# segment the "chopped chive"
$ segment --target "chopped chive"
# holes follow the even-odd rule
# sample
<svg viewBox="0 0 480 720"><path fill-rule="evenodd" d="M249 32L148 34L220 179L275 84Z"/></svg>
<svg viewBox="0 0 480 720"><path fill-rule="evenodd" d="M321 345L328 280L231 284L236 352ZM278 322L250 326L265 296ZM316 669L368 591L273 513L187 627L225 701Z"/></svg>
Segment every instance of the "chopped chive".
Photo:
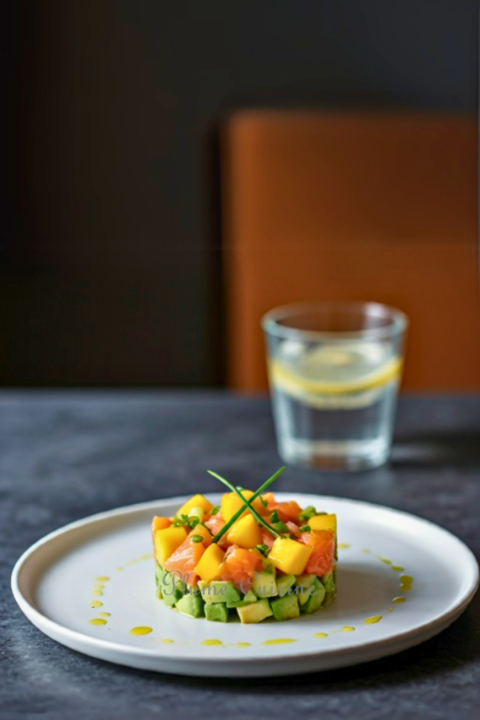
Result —
<svg viewBox="0 0 480 720"><path fill-rule="evenodd" d="M238 520L245 510L246 504L238 511L234 515L213 538L211 541L215 543L219 541L226 531L227 532L236 520ZM285 466L283 466L278 470L267 480L261 486L253 495L250 500L253 501L271 485L279 476L285 470Z"/></svg>
<svg viewBox="0 0 480 720"><path fill-rule="evenodd" d="M302 532L310 532L311 530L310 526L308 525L304 525L299 528L299 530Z"/></svg>
<svg viewBox="0 0 480 720"><path fill-rule="evenodd" d="M272 523L276 523L280 521L279 516L277 510L273 510L270 516L270 522Z"/></svg>
<svg viewBox="0 0 480 720"><path fill-rule="evenodd" d="M259 498L264 508L267 508L268 506L268 502L262 497Z"/></svg>
<svg viewBox="0 0 480 720"><path fill-rule="evenodd" d="M212 515L212 516L217 514L220 510L220 506L217 506L213 507L210 514Z"/></svg>
<svg viewBox="0 0 480 720"><path fill-rule="evenodd" d="M263 544L260 544L255 546L255 548L265 557L267 557L268 553L268 546Z"/></svg>
<svg viewBox="0 0 480 720"><path fill-rule="evenodd" d="M199 535L194 535L191 537L191 541L195 543L198 543L203 542L204 538L203 536Z"/></svg>
<svg viewBox="0 0 480 720"><path fill-rule="evenodd" d="M273 528L260 516L252 505L250 501L245 498L240 490L239 490L234 486L227 480L218 474L212 471L208 470L207 472L218 479L240 498L244 502L246 506L257 521L262 525L273 535L278 538L280 534Z"/></svg>
<svg viewBox="0 0 480 720"><path fill-rule="evenodd" d="M299 520L303 522L308 522L308 520L312 517L317 514L315 507L311 506L309 506L303 510L299 515Z"/></svg>
<svg viewBox="0 0 480 720"><path fill-rule="evenodd" d="M189 522L189 526L192 530L198 525L200 521L198 517L196 516L195 516L191 518Z"/></svg>
<svg viewBox="0 0 480 720"><path fill-rule="evenodd" d="M290 532L286 524L281 521L276 522L272 523L272 527L280 533L286 533Z"/></svg>

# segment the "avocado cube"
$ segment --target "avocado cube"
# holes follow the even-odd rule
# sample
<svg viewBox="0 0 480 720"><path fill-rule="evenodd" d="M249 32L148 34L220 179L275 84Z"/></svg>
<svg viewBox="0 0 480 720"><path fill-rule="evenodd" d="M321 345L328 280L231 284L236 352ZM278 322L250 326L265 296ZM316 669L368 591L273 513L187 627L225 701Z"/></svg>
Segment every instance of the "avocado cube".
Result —
<svg viewBox="0 0 480 720"><path fill-rule="evenodd" d="M336 568L334 568L332 572L326 574L320 579L326 591L326 595L323 604L325 605L332 601L337 593L336 580Z"/></svg>
<svg viewBox="0 0 480 720"><path fill-rule="evenodd" d="M163 569L159 563L155 562L155 577L156 591L156 595L159 600L163 598L162 588L164 573Z"/></svg>
<svg viewBox="0 0 480 720"><path fill-rule="evenodd" d="M245 624L248 623L258 623L271 616L272 616L272 611L267 599L261 599L254 603L248 604L242 607L237 608L237 612L239 616L241 623Z"/></svg>
<svg viewBox="0 0 480 720"><path fill-rule="evenodd" d="M256 574L252 584L252 589L257 597L262 598L274 597L278 594L275 573L267 571L263 571Z"/></svg>
<svg viewBox="0 0 480 720"><path fill-rule="evenodd" d="M232 582L222 581L213 581L209 583L205 583L201 581L198 585L204 601L209 604L235 602L239 602L242 598L241 594Z"/></svg>
<svg viewBox="0 0 480 720"><path fill-rule="evenodd" d="M241 600L236 602L227 602L227 608L236 608L245 606L245 605L253 603L257 601L257 596L253 592L249 592L243 596Z"/></svg>
<svg viewBox="0 0 480 720"><path fill-rule="evenodd" d="M177 610L183 614L191 616L195 618L199 618L204 616L204 603L200 595L194 594L187 594L178 600L176 604Z"/></svg>
<svg viewBox="0 0 480 720"><path fill-rule="evenodd" d="M285 575L277 577L276 581L277 587L278 596L282 597L287 594L289 594L296 581L296 577L293 575Z"/></svg>
<svg viewBox="0 0 480 720"><path fill-rule="evenodd" d="M303 574L296 577L295 584L302 590L308 589L312 585L313 585L316 578L315 574Z"/></svg>
<svg viewBox="0 0 480 720"><path fill-rule="evenodd" d="M169 607L174 607L179 600L183 597L185 588L184 583L173 575L165 571L161 583L161 587L164 603Z"/></svg>
<svg viewBox="0 0 480 720"><path fill-rule="evenodd" d="M222 603L209 603L205 605L205 615L207 620L217 622L228 622L228 610L226 604Z"/></svg>
<svg viewBox="0 0 480 720"><path fill-rule="evenodd" d="M300 611L298 601L296 595L286 595L283 597L274 599L270 601L271 609L276 620L283 621L299 617Z"/></svg>
<svg viewBox="0 0 480 720"><path fill-rule="evenodd" d="M326 595L326 591L323 585L319 579L315 577L315 582L309 589L310 595L306 602L302 605L301 609L302 613L308 614L315 612L321 608Z"/></svg>

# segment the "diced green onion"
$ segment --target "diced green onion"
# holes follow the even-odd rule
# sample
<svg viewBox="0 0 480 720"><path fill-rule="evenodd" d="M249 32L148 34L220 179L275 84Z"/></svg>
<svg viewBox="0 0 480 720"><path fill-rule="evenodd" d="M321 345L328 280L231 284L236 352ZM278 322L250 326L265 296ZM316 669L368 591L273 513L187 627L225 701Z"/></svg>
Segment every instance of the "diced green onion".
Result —
<svg viewBox="0 0 480 720"><path fill-rule="evenodd" d="M191 537L191 541L195 543L198 543L203 542L204 538L203 536L199 535L194 535Z"/></svg>

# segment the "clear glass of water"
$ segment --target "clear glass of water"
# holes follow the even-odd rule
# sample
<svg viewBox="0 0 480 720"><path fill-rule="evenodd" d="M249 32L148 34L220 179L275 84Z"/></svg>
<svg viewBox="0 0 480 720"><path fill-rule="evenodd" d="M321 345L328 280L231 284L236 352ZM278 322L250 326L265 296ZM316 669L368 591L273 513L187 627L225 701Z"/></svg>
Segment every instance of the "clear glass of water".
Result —
<svg viewBox="0 0 480 720"><path fill-rule="evenodd" d="M376 303L325 302L288 305L269 311L262 319L267 344L268 368L278 446L281 457L289 464L323 469L359 470L377 467L386 462L390 453L397 395L402 373L404 345L408 319L401 311Z"/></svg>

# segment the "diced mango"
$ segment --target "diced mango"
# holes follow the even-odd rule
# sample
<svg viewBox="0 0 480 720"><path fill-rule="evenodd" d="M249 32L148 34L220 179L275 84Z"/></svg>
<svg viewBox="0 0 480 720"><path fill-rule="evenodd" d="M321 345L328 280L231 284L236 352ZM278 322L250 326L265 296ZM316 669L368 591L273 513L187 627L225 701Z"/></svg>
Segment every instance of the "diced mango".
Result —
<svg viewBox="0 0 480 720"><path fill-rule="evenodd" d="M336 531L336 514L327 514L325 515L319 515L311 517L308 521L308 524L312 530L318 531L319 530L328 530L335 533Z"/></svg>
<svg viewBox="0 0 480 720"><path fill-rule="evenodd" d="M168 518L159 516L154 516L152 522L151 529L153 534L158 530L164 529L170 527L172 521Z"/></svg>
<svg viewBox="0 0 480 720"><path fill-rule="evenodd" d="M243 517L234 523L228 532L227 537L228 542L245 549L250 549L261 543L262 538L260 529L256 520L250 512L247 516Z"/></svg>
<svg viewBox="0 0 480 720"><path fill-rule="evenodd" d="M198 507L203 509L205 513L209 513L213 507L212 503L206 498L200 494L196 494L189 499L177 512L177 517L183 514L188 515L191 509Z"/></svg>
<svg viewBox="0 0 480 720"><path fill-rule="evenodd" d="M277 538L274 542L268 558L276 568L287 574L300 575L304 572L306 566L313 549L301 543L291 539L283 538Z"/></svg>
<svg viewBox="0 0 480 720"><path fill-rule="evenodd" d="M201 559L195 569L195 573L205 582L210 582L219 578L221 573L220 566L224 557L224 551L216 544L211 544L205 551Z"/></svg>
<svg viewBox="0 0 480 720"><path fill-rule="evenodd" d="M233 492L231 493L227 493L222 496L221 503L221 515L225 522L227 522L241 509L244 504L242 500ZM265 510L259 498L256 498L252 504L256 511L265 513ZM242 495L249 501L254 493L249 490L242 490ZM241 515L241 519L251 513L248 509Z"/></svg>
<svg viewBox="0 0 480 720"><path fill-rule="evenodd" d="M168 528L157 530L154 535L154 552L156 560L162 567L166 561L185 540L187 536L186 530L182 527L168 527Z"/></svg>

